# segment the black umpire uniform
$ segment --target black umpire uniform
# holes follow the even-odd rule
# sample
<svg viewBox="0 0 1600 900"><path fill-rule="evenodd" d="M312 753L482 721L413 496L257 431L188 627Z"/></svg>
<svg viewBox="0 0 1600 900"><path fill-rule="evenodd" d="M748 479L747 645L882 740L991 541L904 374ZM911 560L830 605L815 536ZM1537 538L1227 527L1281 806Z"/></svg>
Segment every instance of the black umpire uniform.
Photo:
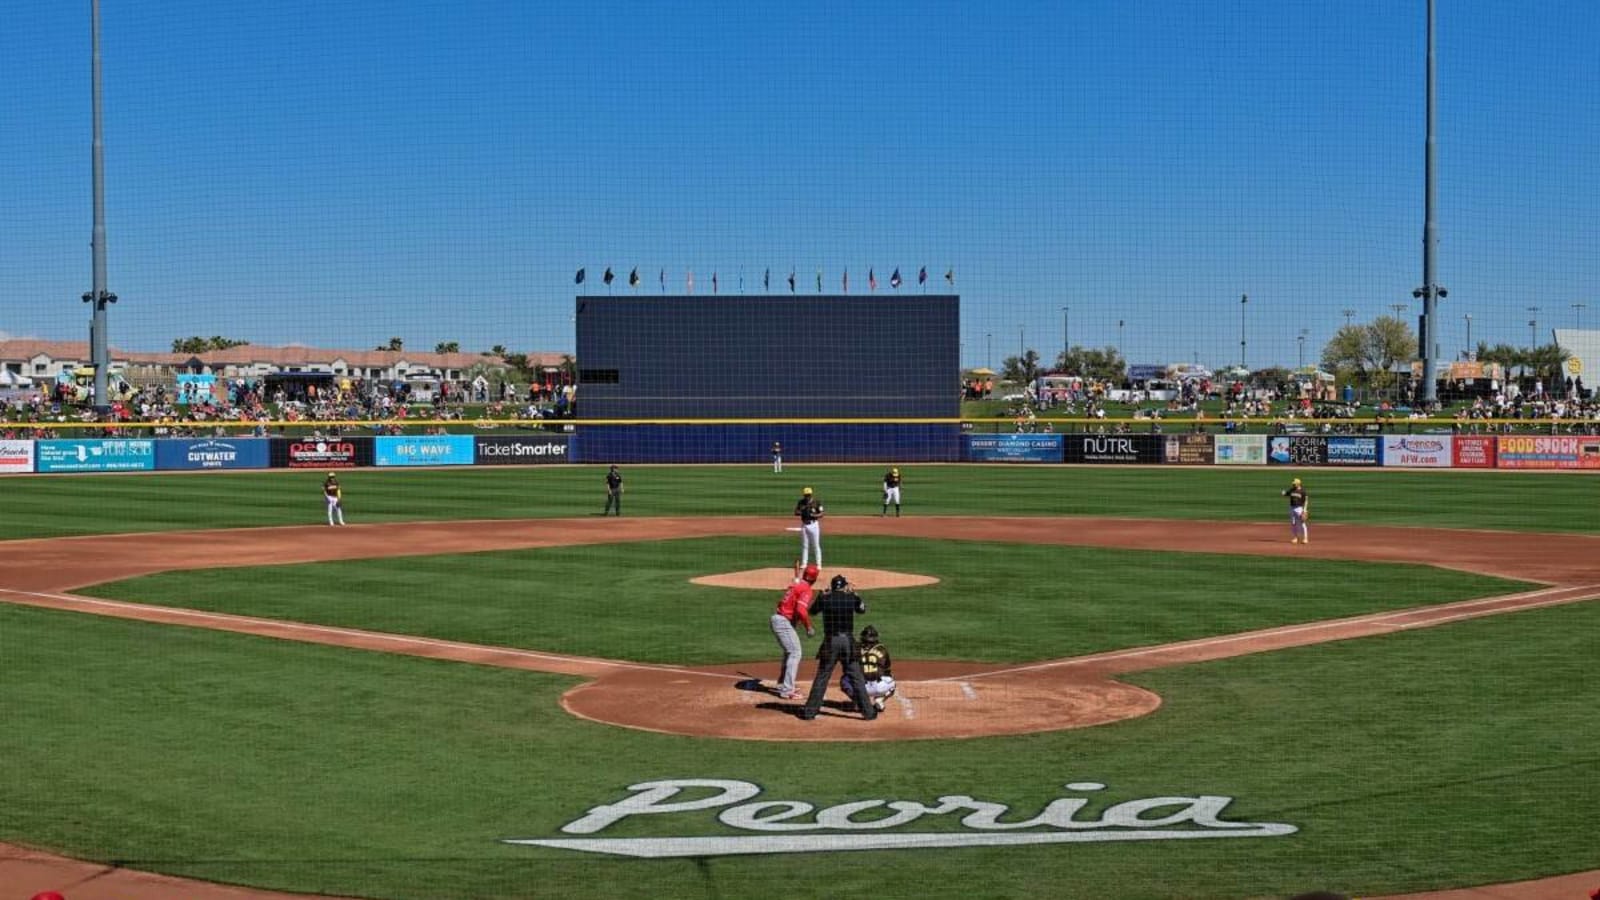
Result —
<svg viewBox="0 0 1600 900"><path fill-rule="evenodd" d="M855 636L854 615L866 613L866 605L860 597L848 589L848 580L842 575L835 575L831 582L830 590L820 595L811 605L811 612L823 616L824 638L820 647L818 667L809 695L799 715L800 719L811 720L818 716L834 666L841 663L853 689L852 698L866 720L876 719L877 712L865 690L865 683Z"/></svg>

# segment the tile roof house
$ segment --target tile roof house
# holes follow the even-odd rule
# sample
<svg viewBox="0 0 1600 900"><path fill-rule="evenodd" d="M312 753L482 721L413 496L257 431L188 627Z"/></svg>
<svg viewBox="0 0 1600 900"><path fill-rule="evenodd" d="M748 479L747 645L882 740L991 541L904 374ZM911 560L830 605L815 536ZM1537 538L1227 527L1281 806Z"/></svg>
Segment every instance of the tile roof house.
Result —
<svg viewBox="0 0 1600 900"><path fill-rule="evenodd" d="M160 376L190 373L251 378L282 372L327 372L342 376L400 380L415 375L435 373L447 381L465 381L468 369L481 362L495 367L505 363L500 357L483 354L413 351L326 349L297 346L278 347L247 345L196 354L110 350L113 370L139 369ZM88 365L91 351L88 342L25 340L0 341L0 368L38 381L52 379L59 373ZM528 354L530 365L559 366L563 354L544 352Z"/></svg>

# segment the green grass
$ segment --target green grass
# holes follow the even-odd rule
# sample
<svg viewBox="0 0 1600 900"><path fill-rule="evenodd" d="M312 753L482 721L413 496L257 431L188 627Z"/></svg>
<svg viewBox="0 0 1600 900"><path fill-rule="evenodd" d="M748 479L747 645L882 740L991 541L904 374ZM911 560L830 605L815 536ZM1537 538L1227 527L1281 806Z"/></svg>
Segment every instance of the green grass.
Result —
<svg viewBox="0 0 1600 900"><path fill-rule="evenodd" d="M1313 493L1319 522L1548 531L1591 531L1600 479L1568 474L1200 468L1151 468L977 465L906 465L905 508L910 515L1073 515L1278 521L1283 511L1279 492L1291 475L1302 475ZM0 539L89 534L319 523L323 515L319 471L10 478L5 482L7 515L0 522ZM581 516L597 513L603 505L602 466L562 466L518 469L356 470L342 476L351 523L374 523L423 520ZM883 466L790 465L778 476L766 466L626 466L628 515L768 515L787 521L801 486L814 485L833 515L876 514Z"/></svg>
<svg viewBox="0 0 1600 900"><path fill-rule="evenodd" d="M698 663L761 659L776 652L766 621L779 593L691 585L691 576L761 566L793 550L790 539L723 538L172 572L126 580L83 591L94 596L496 645L653 662ZM829 558L845 572L852 563L939 577L940 585L867 593L869 615L900 657L1015 662L1126 648L1516 591L1526 584L1423 566L857 536Z"/></svg>
<svg viewBox="0 0 1600 900"><path fill-rule="evenodd" d="M806 746L698 740L611 728L566 716L555 703L572 679L0 605L6 684L0 754L0 839L47 845L80 856L208 879L399 900L471 897L738 897L823 890L895 898L1084 896L1097 898L1282 896L1316 887L1370 893L1517 879L1600 865L1591 819L1600 794L1600 712L1589 690L1600 636L1600 604L1589 603L1142 674L1136 680L1167 698L1155 715L1104 728L972 741ZM555 836L559 827L641 779L695 777L739 778L763 784L767 797L825 804L868 798L931 800L954 792L1007 803L1027 815L1077 780L1106 782L1106 799L1216 793L1234 797L1230 819L1293 823L1300 833L1281 839L1136 843L636 862L500 844L499 838ZM629 821L617 833L655 835L726 832L709 813Z"/></svg>

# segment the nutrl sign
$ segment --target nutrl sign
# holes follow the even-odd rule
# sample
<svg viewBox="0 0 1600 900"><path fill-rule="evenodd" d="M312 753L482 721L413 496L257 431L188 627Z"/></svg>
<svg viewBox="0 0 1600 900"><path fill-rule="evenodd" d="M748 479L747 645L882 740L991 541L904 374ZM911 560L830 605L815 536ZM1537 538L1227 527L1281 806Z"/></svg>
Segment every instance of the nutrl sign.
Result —
<svg viewBox="0 0 1600 900"><path fill-rule="evenodd" d="M1125 801L1104 807L1099 813L1087 812L1091 799L1068 796L1053 800L1032 818L1011 817L1009 805L961 795L943 795L932 801L865 799L822 808L800 800L757 800L762 788L750 782L719 779L679 779L645 782L629 786L632 795L614 803L597 806L560 828L567 835L593 835L631 817L679 815L720 808L716 818L723 826L751 834L664 837L507 839L509 843L645 858L1069 843L1276 837L1296 833L1295 825L1228 821L1222 817L1233 798L1213 795L1157 797ZM961 830L915 831L901 830L927 815L954 818ZM1106 787L1096 782L1066 783L1066 791L1091 794Z"/></svg>

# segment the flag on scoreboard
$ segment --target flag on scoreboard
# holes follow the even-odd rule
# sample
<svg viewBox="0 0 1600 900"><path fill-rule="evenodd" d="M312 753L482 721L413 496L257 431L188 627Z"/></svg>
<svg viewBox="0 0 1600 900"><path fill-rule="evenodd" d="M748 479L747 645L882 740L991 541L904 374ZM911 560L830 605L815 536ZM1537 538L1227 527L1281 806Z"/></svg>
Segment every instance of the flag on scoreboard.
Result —
<svg viewBox="0 0 1600 900"><path fill-rule="evenodd" d="M575 275L575 284L583 284L586 279L586 269L580 266Z"/></svg>
<svg viewBox="0 0 1600 900"><path fill-rule="evenodd" d="M890 283L891 288L898 289L902 283L902 279L898 267L896 267L891 276Z"/></svg>

